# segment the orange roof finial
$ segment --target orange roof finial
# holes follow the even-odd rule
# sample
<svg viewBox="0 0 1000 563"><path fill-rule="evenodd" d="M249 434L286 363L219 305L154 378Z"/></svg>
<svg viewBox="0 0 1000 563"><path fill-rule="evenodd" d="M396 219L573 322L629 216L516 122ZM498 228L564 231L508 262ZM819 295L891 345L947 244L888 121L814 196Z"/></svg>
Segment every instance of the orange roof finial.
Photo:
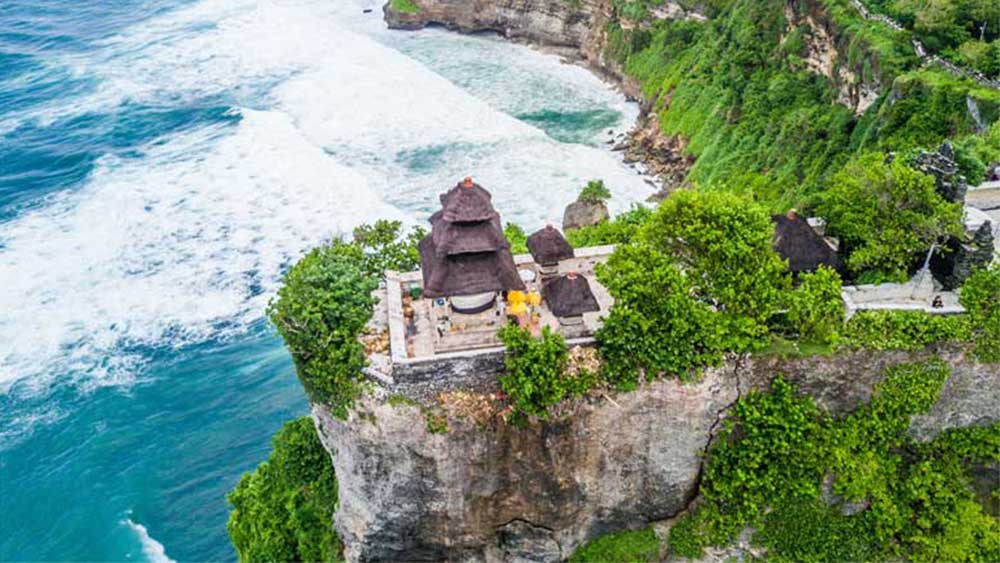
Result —
<svg viewBox="0 0 1000 563"><path fill-rule="evenodd" d="M574 270L570 270L566 275L567 278L573 280L571 279L576 279L578 276L577 272Z"/></svg>
<svg viewBox="0 0 1000 563"><path fill-rule="evenodd" d="M463 187L472 187L473 185L472 177L470 176L466 176L463 181Z"/></svg>

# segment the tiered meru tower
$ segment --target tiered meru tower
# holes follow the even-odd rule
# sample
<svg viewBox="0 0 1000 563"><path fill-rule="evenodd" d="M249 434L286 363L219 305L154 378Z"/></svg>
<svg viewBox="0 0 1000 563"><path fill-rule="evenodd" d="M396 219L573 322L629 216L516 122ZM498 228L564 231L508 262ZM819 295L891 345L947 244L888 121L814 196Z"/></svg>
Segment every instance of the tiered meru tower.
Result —
<svg viewBox="0 0 1000 563"><path fill-rule="evenodd" d="M431 216L432 231L419 243L424 295L431 298L468 296L525 289L514 263L509 244L504 235L499 214L493 207L490 193L467 177L455 187L441 196L442 209Z"/></svg>

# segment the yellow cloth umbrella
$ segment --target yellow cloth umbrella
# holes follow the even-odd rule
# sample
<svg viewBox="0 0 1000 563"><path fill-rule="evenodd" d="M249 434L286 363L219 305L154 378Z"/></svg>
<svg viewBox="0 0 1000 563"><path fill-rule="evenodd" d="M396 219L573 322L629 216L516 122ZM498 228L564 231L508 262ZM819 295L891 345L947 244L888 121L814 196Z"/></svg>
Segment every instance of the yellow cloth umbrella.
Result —
<svg viewBox="0 0 1000 563"><path fill-rule="evenodd" d="M511 303L507 310L508 314L518 316L525 314L527 311L527 305L523 302L515 302Z"/></svg>
<svg viewBox="0 0 1000 563"><path fill-rule="evenodd" d="M530 306L536 307L540 305L542 300L541 294L535 291L530 291L527 296L527 301Z"/></svg>
<svg viewBox="0 0 1000 563"><path fill-rule="evenodd" d="M524 292L519 290L508 291L507 299L508 303L512 306L516 304L524 304L526 300L526 296Z"/></svg>

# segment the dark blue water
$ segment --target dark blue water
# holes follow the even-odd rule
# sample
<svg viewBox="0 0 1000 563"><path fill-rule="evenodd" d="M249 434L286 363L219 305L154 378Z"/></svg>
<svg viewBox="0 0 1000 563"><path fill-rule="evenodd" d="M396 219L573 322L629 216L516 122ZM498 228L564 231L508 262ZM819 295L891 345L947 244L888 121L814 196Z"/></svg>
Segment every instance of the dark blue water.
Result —
<svg viewBox="0 0 1000 563"><path fill-rule="evenodd" d="M593 77L542 55L488 38L457 37L440 32L401 34L387 32L375 15L362 14L369 0L127 0L83 2L75 0L10 0L0 3L0 561L234 561L226 531L226 495L242 474L267 457L271 437L284 421L309 411L287 354L262 315L284 268L306 249L365 221L385 216L422 220L441 190L470 171L492 188L502 213L530 228L556 215L592 176L608 179L621 209L649 194L645 183L603 148L609 128L626 128L636 111Z"/></svg>

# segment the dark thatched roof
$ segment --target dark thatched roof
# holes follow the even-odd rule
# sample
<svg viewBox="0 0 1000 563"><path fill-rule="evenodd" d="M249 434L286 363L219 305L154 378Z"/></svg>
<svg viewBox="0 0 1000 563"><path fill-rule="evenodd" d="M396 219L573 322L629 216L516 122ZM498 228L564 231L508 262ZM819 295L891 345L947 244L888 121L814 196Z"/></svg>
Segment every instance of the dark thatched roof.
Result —
<svg viewBox="0 0 1000 563"><path fill-rule="evenodd" d="M486 221L492 219L496 212L492 205L490 193L479 185L474 183L468 178L441 196L442 208L442 216L446 221L456 223Z"/></svg>
<svg viewBox="0 0 1000 563"><path fill-rule="evenodd" d="M600 310L599 305L585 277L577 275L568 275L553 279L544 285L542 291L543 297L550 310L558 317L570 317L579 316L587 312L595 312Z"/></svg>
<svg viewBox="0 0 1000 563"><path fill-rule="evenodd" d="M432 234L436 251L448 255L454 255L467 253L490 252L509 248L509 243L503 233L498 212L494 212L492 219L487 221L452 223L443 219L443 213L440 211L431 216Z"/></svg>
<svg viewBox="0 0 1000 563"><path fill-rule="evenodd" d="M542 265L557 264L559 261L575 257L573 249L561 232L550 224L527 237L527 246L535 262Z"/></svg>
<svg viewBox="0 0 1000 563"><path fill-rule="evenodd" d="M816 233L804 218L790 212L786 215L772 215L772 220L775 224L773 243L773 247L780 256L789 261L789 269L792 273L813 272L823 264L840 272L844 271L844 264L837 254L826 242L823 238Z"/></svg>
<svg viewBox="0 0 1000 563"><path fill-rule="evenodd" d="M495 252L472 253L449 256L437 252L432 235L428 235L420 242L419 247L424 285L424 295L430 298L470 295L488 292L519 290L525 290L524 283L520 278L509 250L505 249Z"/></svg>

